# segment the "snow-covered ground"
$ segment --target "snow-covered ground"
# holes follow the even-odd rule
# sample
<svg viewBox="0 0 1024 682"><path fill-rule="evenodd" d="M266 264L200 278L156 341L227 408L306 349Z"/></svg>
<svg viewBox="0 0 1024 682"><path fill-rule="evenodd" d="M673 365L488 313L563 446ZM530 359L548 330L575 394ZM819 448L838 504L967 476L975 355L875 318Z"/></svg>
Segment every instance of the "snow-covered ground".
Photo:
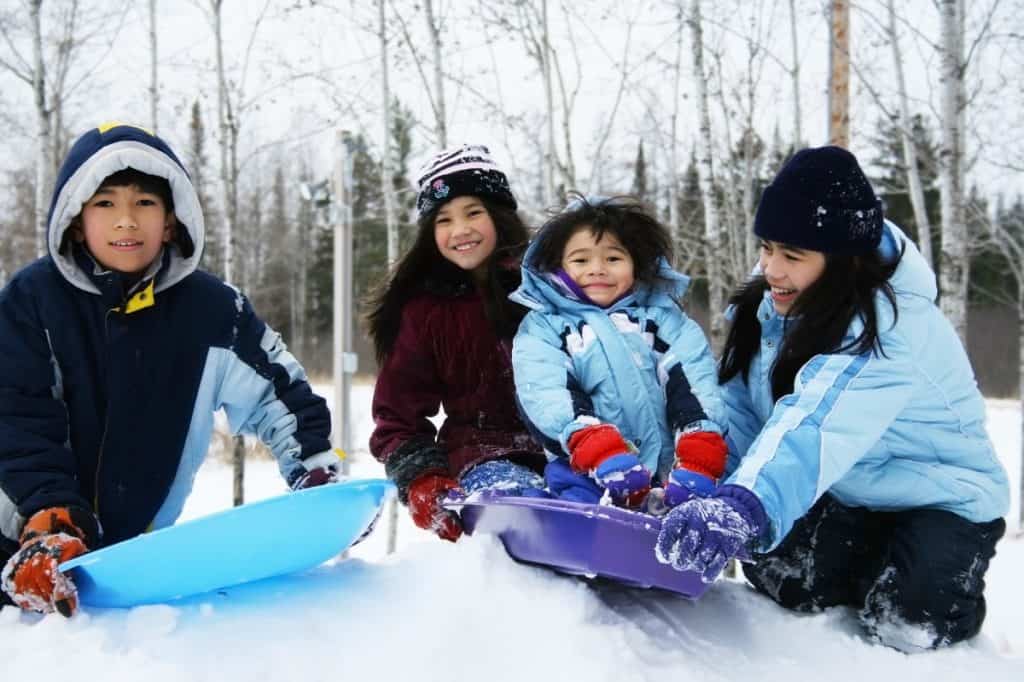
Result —
<svg viewBox="0 0 1024 682"><path fill-rule="evenodd" d="M77 680L219 681L393 679L489 682L533 680L712 680L812 682L827 680L1024 681L1024 543L1013 520L988 576L989 614L981 637L938 653L910 656L864 642L851 611L837 608L811 617L787 613L739 582L719 581L697 604L659 592L592 584L512 562L493 538L475 536L451 546L413 527L403 510L399 517L397 554L386 556L386 523L344 561L334 561L309 573L175 604L122 610L85 610L69 621L58 616L42 618L7 609L0 610L0 658L4 680L60 681ZM989 401L989 427L1014 484L1014 506L1009 519L1017 519L1021 412L1017 401ZM230 505L230 468L217 460L204 466L184 515L192 518ZM284 492L272 462L252 459L247 466L247 497L252 500ZM357 386L354 398L355 443L365 444L371 425L368 415L370 386ZM351 453L354 476L379 477L383 471L363 450Z"/></svg>

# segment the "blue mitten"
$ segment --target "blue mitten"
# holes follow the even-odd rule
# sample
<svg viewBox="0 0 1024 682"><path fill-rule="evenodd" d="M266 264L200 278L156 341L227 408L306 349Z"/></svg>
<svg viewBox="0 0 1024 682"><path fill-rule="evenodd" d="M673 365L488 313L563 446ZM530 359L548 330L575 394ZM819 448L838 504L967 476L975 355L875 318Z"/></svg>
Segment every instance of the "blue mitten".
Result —
<svg viewBox="0 0 1024 682"><path fill-rule="evenodd" d="M674 509L663 519L655 550L657 559L662 563L669 564L678 571L698 572L705 583L714 581L731 558L747 559L752 545L767 527L767 519L763 506L755 494L743 487L735 485L721 486L711 497L693 497Z"/></svg>
<svg viewBox="0 0 1024 682"><path fill-rule="evenodd" d="M559 458L551 461L546 465L544 474L546 485L551 494L560 499L576 502L596 504L600 501L603 491L599 485L586 474L576 472L572 469L567 460Z"/></svg>
<svg viewBox="0 0 1024 682"><path fill-rule="evenodd" d="M639 507L651 489L651 472L643 466L638 457L632 454L621 454L610 457L602 462L593 472L593 476L597 483L607 490L615 505L631 508Z"/></svg>

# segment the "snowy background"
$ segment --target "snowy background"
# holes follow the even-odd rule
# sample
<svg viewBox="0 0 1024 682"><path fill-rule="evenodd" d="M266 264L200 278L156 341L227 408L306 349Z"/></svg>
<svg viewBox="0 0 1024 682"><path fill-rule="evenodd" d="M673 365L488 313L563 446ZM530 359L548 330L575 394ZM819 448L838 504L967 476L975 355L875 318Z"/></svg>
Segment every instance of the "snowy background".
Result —
<svg viewBox="0 0 1024 682"><path fill-rule="evenodd" d="M489 682L508 680L659 680L713 680L809 682L860 680L1021 682L1024 678L1024 627L1019 616L1024 600L1024 542L1018 527L1021 415L1018 401L989 401L989 428L1012 481L1014 498L1007 537L1000 544L988 577L988 616L981 637L938 653L908 656L864 641L853 613L840 607L815 616L787 613L740 582L720 581L696 604L666 593L592 584L512 562L493 538L479 535L451 546L415 528L401 509L397 554L386 556L386 525L342 561L331 562L311 572L177 603L124 610L85 609L69 621L57 615L43 618L7 608L0 611L0 679L63 682L70 680L221 680L245 682L264 680L431 680ZM230 506L231 469L221 461L211 459L201 471L184 517L192 518ZM247 500L283 493L284 485L270 460L250 460L247 467ZM368 412L372 385L353 389L354 441L364 447L372 425ZM362 449L352 453L353 476L380 477L383 469ZM330 386L317 387L322 394L330 395Z"/></svg>

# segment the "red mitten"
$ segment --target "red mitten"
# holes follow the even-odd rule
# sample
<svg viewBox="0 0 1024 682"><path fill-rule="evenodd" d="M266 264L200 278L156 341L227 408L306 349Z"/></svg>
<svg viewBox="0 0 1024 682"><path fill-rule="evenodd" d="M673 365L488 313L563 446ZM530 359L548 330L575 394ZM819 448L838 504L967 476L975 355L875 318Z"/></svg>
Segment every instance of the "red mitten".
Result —
<svg viewBox="0 0 1024 682"><path fill-rule="evenodd" d="M3 589L18 606L24 609L48 613L56 611L67 617L77 609L77 591L70 577L57 570L60 564L88 551L85 541L87 536L80 526L94 523L89 513L82 510L57 507L42 510L33 515L26 523L21 536L21 547L7 562L0 576Z"/></svg>
<svg viewBox="0 0 1024 682"><path fill-rule="evenodd" d="M725 469L728 450L726 443L720 434L707 431L698 431L681 436L676 445L676 468L683 468L706 476L717 481L722 475Z"/></svg>
<svg viewBox="0 0 1024 682"><path fill-rule="evenodd" d="M601 487L608 491L612 501L617 506L636 508L640 506L650 491L652 476L614 425L601 424L586 427L574 433L569 440L570 464L574 470L590 475Z"/></svg>
<svg viewBox="0 0 1024 682"><path fill-rule="evenodd" d="M617 428L611 424L600 424L588 426L573 433L569 440L570 464L576 472L589 474L607 460L613 456L632 453L632 450Z"/></svg>
<svg viewBox="0 0 1024 682"><path fill-rule="evenodd" d="M414 522L420 528L432 531L443 539L455 542L462 535L462 526L458 515L454 512L443 508L441 502L448 491L459 488L458 482L444 475L427 473L417 478L408 486L408 506Z"/></svg>

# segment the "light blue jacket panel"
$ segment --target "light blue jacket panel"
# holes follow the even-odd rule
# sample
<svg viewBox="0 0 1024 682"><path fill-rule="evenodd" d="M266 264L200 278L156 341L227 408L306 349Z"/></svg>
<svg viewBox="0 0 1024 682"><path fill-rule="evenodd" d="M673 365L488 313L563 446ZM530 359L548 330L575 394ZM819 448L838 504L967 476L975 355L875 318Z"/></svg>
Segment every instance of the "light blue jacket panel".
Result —
<svg viewBox="0 0 1024 682"><path fill-rule="evenodd" d="M518 400L529 427L538 436L550 457L568 456L568 440L577 430L598 423L613 423L635 447L644 466L664 477L675 462L674 447L679 431L704 430L723 433L726 417L717 382L715 363L702 329L682 312L675 300L685 292L689 279L663 264L655 287L642 286L608 308L571 299L561 293L531 266L532 246L524 258L523 283L510 297L531 309L524 319L514 340L512 357Z"/></svg>
<svg viewBox="0 0 1024 682"><path fill-rule="evenodd" d="M750 488L762 502L771 525L764 549L773 549L822 494L828 492L844 505L887 511L926 507L951 511L973 522L986 522L1007 514L1009 503L1009 482L985 429L985 405L966 354L953 329L934 302L937 293L935 276L911 241L895 225L887 222L879 250L890 260L905 246L904 256L891 279L898 307L897 317L882 293L876 297L882 354L824 354L813 357L797 373L793 393L772 402L770 372L784 333L782 320L775 312L768 293L758 309L762 348L751 364L747 383L739 375L726 384L722 395L728 409L730 454L726 482ZM853 321L844 340L851 341L863 331L862 320Z"/></svg>

